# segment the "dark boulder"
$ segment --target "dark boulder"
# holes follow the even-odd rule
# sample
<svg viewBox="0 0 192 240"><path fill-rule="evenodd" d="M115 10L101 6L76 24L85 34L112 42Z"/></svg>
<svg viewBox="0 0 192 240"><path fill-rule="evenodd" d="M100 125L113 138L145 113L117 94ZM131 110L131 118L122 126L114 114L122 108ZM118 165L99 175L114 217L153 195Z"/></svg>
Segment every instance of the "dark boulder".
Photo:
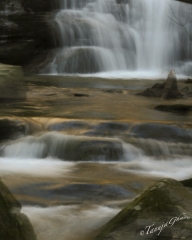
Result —
<svg viewBox="0 0 192 240"><path fill-rule="evenodd" d="M143 193L140 197L136 198L133 202L128 204L123 210L104 226L99 231L99 233L94 240L125 240L129 239L140 240L148 240L181 239L185 239L189 240L192 239L192 219L191 221L192 213L191 205L192 199L192 191L185 187L180 183L171 179L164 179L155 184Z"/></svg>
<svg viewBox="0 0 192 240"><path fill-rule="evenodd" d="M37 239L32 226L28 218L24 214L20 213L21 207L20 203L16 200L9 190L3 183L0 179L0 239L3 240L37 240Z"/></svg>
<svg viewBox="0 0 192 240"><path fill-rule="evenodd" d="M20 136L24 136L25 135L27 130L26 125L23 124L19 122L15 121L11 121L10 119L6 118L2 119L0 119L0 142L4 140L13 139L14 139Z"/></svg>
<svg viewBox="0 0 192 240"><path fill-rule="evenodd" d="M188 79L184 82L187 84L192 84L192 79Z"/></svg>
<svg viewBox="0 0 192 240"><path fill-rule="evenodd" d="M185 187L187 187L192 188L192 178L191 178L189 179L188 179L180 181Z"/></svg>

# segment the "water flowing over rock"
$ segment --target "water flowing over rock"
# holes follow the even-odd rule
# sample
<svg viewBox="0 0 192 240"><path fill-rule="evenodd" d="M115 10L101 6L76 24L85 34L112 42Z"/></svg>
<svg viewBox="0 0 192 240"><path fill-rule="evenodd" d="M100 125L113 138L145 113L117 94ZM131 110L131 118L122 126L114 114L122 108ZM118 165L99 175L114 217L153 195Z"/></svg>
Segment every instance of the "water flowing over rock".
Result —
<svg viewBox="0 0 192 240"><path fill-rule="evenodd" d="M74 1L62 0L62 10L56 15L55 20L56 37L58 45L63 47L62 54L62 61L60 51L56 56L48 72L61 73L86 73L108 71L144 71L161 72L174 67L178 73L191 74L191 68L192 50L190 42L190 37L184 29L173 21L174 15L178 17L181 22L185 22L186 19L191 19L191 15L189 15L188 10L192 6L175 1L135 0L126 1L104 0L92 0ZM86 62L90 62L86 69L82 64L82 59ZM190 32L190 24L186 23L186 29Z"/></svg>
<svg viewBox="0 0 192 240"><path fill-rule="evenodd" d="M101 0L80 0L82 1L70 0L26 1L14 0L8 1L2 0L0 4L0 30L3 33L0 38L0 61L4 63L30 66L31 70L49 73L89 73L105 71L134 71L167 72L167 69L174 68L177 73L190 75L192 72L192 48L190 42L190 30L191 10L192 6L184 3L168 0L157 1L153 0ZM174 14L185 26L186 30L174 22ZM87 64L82 64L83 59ZM62 51L62 62L60 56ZM55 49L63 48L59 50Z"/></svg>
<svg viewBox="0 0 192 240"><path fill-rule="evenodd" d="M37 240L37 239L32 226L29 220L25 215L20 213L21 206L20 204L14 197L9 190L3 183L0 179L0 217L1 215L0 224L0 239L3 240Z"/></svg>
<svg viewBox="0 0 192 240"><path fill-rule="evenodd" d="M103 227L101 229L95 240L121 240L132 239L137 240L144 239L148 240L149 239L175 239L180 238L189 240L192 236L192 219L191 221L192 213L191 208L192 192L177 181L169 179L165 179L158 182L146 191L138 198L128 205L117 215Z"/></svg>
<svg viewBox="0 0 192 240"><path fill-rule="evenodd" d="M50 157L57 158L65 160L79 161L100 160L119 160L123 158L123 147L121 141L117 139L107 138L101 138L73 136L50 132L51 133L46 133L38 137L30 136L22 138L17 141L9 142L11 143L1 148L1 156L10 157L18 157L23 158L31 156L37 158L43 158Z"/></svg>

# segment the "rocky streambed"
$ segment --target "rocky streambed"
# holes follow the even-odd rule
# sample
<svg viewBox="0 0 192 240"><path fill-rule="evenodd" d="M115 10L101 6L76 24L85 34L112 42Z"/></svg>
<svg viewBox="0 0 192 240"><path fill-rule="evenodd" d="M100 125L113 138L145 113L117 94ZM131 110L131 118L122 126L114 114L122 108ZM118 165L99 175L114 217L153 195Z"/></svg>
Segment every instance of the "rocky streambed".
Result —
<svg viewBox="0 0 192 240"><path fill-rule="evenodd" d="M24 87L25 98L13 100L9 98L1 100L0 137L0 174L3 181L22 205L22 212L28 216L33 226L37 239L42 240L62 239L72 240L113 239L117 240L132 239L173 239L177 237L191 239L191 211L190 206L191 198L190 181L184 182L186 187L177 181L191 178L192 145L191 112L165 112L156 110L155 106L161 103L169 105L174 104L182 104L190 106L190 97L181 99L167 100L155 98L147 98L136 94L151 86L156 81L148 80L143 81L135 80L110 80L98 78L94 78L51 76L30 76L22 77L19 81ZM178 90L182 89L187 85L181 79L178 83ZM11 75L10 70L5 73L8 82L10 75L13 82L16 77ZM180 218L171 225L169 221L175 217ZM155 229L163 225L162 231ZM162 83L166 80L157 80ZM192 86L188 85L189 91ZM151 226L149 230L145 228Z"/></svg>

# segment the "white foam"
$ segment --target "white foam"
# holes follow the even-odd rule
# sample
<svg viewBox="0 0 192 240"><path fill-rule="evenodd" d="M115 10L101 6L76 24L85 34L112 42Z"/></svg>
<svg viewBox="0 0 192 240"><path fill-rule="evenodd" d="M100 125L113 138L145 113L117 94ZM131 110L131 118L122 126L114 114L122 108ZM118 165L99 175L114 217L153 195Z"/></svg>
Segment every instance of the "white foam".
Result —
<svg viewBox="0 0 192 240"><path fill-rule="evenodd" d="M46 76L46 75L59 76L70 76L75 77L73 76L80 77L85 77L89 78L94 77L92 78L98 77L96 78L113 79L119 79L134 80L132 79L139 80L149 80L166 79L170 69L164 72L143 71L115 71L101 72L89 74L56 74L58 73L52 74L40 74ZM178 80L183 79L187 79L185 78L189 77L183 74L177 74L177 78Z"/></svg>
<svg viewBox="0 0 192 240"><path fill-rule="evenodd" d="M118 163L113 167L117 168L121 171L125 171L134 173L138 175L138 174L151 175L153 176L173 178L177 180L181 180L192 177L192 158L190 157L185 157L169 160L156 160L152 158L144 156L140 158L131 162L123 163Z"/></svg>
<svg viewBox="0 0 192 240"><path fill-rule="evenodd" d="M21 174L33 176L46 177L60 177L62 176L73 169L74 163L70 162L63 162L58 160L52 159L34 159L36 158L30 159L21 159L23 160L16 158L0 158L0 175Z"/></svg>
<svg viewBox="0 0 192 240"><path fill-rule="evenodd" d="M74 205L72 206L59 206L46 208L34 207L23 207L22 212L26 214L29 218L32 224L37 235L38 240L54 240L52 239L61 240L80 240L85 239L86 235L100 227L106 223L120 211L120 209L116 209L108 207L102 206L80 206Z"/></svg>

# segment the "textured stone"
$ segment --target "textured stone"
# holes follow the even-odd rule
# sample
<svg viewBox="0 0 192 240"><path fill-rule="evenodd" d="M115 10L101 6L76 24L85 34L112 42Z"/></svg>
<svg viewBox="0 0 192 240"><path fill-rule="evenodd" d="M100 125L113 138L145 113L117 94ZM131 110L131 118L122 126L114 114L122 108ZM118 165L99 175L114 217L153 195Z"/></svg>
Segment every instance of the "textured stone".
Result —
<svg viewBox="0 0 192 240"><path fill-rule="evenodd" d="M26 98L27 88L27 84L25 81L25 80L22 68L18 66L14 66L10 65L0 64L0 100L12 100L10 99L19 100L25 100Z"/></svg>
<svg viewBox="0 0 192 240"><path fill-rule="evenodd" d="M21 207L20 203L16 200L9 190L3 183L0 179L0 233L0 239L3 240L37 240L37 239L32 226L29 220L24 214L20 213Z"/></svg>

